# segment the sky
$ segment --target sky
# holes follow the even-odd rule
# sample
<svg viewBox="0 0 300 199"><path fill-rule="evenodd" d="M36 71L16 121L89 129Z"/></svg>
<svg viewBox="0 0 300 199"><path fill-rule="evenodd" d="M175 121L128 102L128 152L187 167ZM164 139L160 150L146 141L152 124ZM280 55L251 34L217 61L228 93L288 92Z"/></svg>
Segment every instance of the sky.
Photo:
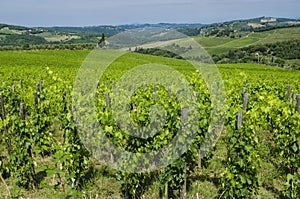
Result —
<svg viewBox="0 0 300 199"><path fill-rule="evenodd" d="M144 23L158 23L162 22L177 23L205 23L205 24L225 21L237 19L244 19L265 16L296 18L300 18L299 7L300 9L300 0L0 0L0 23L4 23L34 27L35 26L81 26L104 25L114 25Z"/></svg>

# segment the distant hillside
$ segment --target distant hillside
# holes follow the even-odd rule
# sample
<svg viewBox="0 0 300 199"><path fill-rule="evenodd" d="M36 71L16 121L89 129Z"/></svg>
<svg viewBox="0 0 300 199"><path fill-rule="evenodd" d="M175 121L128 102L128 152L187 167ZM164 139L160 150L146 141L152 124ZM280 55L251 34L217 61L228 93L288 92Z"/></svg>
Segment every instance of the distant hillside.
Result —
<svg viewBox="0 0 300 199"><path fill-rule="evenodd" d="M21 26L17 26L5 24L0 24L0 47L9 46L21 46L25 44L33 45L44 44L77 44L92 43L96 44L102 33L109 37L124 31L132 29L150 27L158 27L168 29L175 29L189 35L189 31L184 31L189 29L193 29L193 34L198 34L198 29L204 25L200 24L180 24L162 23L157 24L134 24L130 25L110 26L106 25L98 26L76 27L36 27L30 28Z"/></svg>
<svg viewBox="0 0 300 199"><path fill-rule="evenodd" d="M300 69L300 26L285 28L282 27L266 31L254 32L249 32L245 33L239 37L231 38L233 37L203 36L205 35L193 37L213 58L216 63L235 63L239 62L248 63L260 63L282 67L296 69Z"/></svg>
<svg viewBox="0 0 300 199"><path fill-rule="evenodd" d="M270 65L280 67L295 69L300 69L300 40L289 40L291 41L273 42L275 43L253 45L246 47L234 50L230 50L228 53L217 56L213 56L215 62L218 63L256 63Z"/></svg>
<svg viewBox="0 0 300 199"><path fill-rule="evenodd" d="M7 49L3 47L10 47L8 49L15 47L21 47L24 45L52 45L85 44L96 44L103 32L108 37L130 29L150 27L158 27L168 29L175 29L189 36L196 36L200 35L205 36L213 36L228 40L227 38L240 38L252 32L258 32L280 28L287 27L300 26L300 21L293 19L276 18L268 17L257 18L244 20L236 20L227 22L204 25L200 23L192 24L178 24L170 23L148 24L137 24L113 26L106 25L98 26L76 27L35 27L31 28L27 27L3 24L0 24L0 49Z"/></svg>
<svg viewBox="0 0 300 199"><path fill-rule="evenodd" d="M300 21L295 19L280 18L270 17L259 17L259 18L240 20L236 20L220 23L216 23L208 25L205 26L199 29L200 31L200 35L210 36L225 37L232 37L230 38L240 37L243 33L248 32L258 32L276 29L279 28L283 28L296 26L300 26Z"/></svg>
<svg viewBox="0 0 300 199"><path fill-rule="evenodd" d="M223 36L224 37L210 36L206 36L202 35L193 37L199 44L207 50L209 54L214 55L220 55L228 52L231 50L239 49L240 48L247 47L251 45L266 44L285 41L294 40L300 40L300 27L290 27L288 28L280 28L266 31L258 32L247 32L243 33L240 37L235 37L235 38Z"/></svg>
<svg viewBox="0 0 300 199"><path fill-rule="evenodd" d="M257 63L270 65L287 68L300 69L300 27L293 27L285 28L281 27L276 29L266 31L254 32L246 32L239 37L229 37L225 36L221 37L215 36L197 36L193 37L212 57L215 63L236 63L240 62L247 63ZM189 55L195 59L198 59L198 52L188 49L183 45L176 48L171 52L179 52L179 54L173 54L154 47L148 49L147 46L141 46L134 51L141 53L167 57L182 58L177 55L183 54L187 51L189 51ZM171 44L166 49L172 49L175 45L175 41L167 41ZM202 60L200 56L198 60Z"/></svg>

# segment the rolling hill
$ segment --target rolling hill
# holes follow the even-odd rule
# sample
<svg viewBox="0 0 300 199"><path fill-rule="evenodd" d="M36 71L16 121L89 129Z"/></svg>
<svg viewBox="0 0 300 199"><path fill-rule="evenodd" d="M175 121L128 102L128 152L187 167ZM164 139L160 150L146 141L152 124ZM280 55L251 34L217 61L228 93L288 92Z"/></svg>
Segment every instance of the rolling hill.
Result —
<svg viewBox="0 0 300 199"><path fill-rule="evenodd" d="M266 31L260 32L251 32L242 36L238 38L223 37L209 36L197 36L193 38L200 44L211 54L220 55L218 54L226 53L232 49L236 49L246 47L252 45L262 44L266 44L285 41L291 40L295 40L300 39L300 27L292 27L288 28L283 28Z"/></svg>
<svg viewBox="0 0 300 199"><path fill-rule="evenodd" d="M3 24L0 24L0 50L60 49L94 49L103 32L108 37L115 35L122 32L138 28L159 28L165 30L174 29L182 33L192 37L196 41L212 56L216 63L228 63L245 62L257 60L256 54L261 53L263 57L261 63L283 67L292 68L300 68L299 61L300 57L294 57L291 59L287 59L287 56L276 56L268 54L268 57L261 51L253 52L249 53L249 47L258 48L270 44L292 41L300 42L300 20L269 17L261 17L252 19L238 20L205 25L200 23L194 24L174 24L170 23L148 24L137 24L113 26L105 25L100 26L78 27L27 27ZM241 49L247 57L238 55ZM197 57L197 54L190 53L191 56ZM172 38L167 42L172 43Z"/></svg>
<svg viewBox="0 0 300 199"><path fill-rule="evenodd" d="M213 36L222 38L220 39L215 39L216 46L224 43L224 46L220 46L212 53L221 53L227 50L226 48L234 47L245 44L250 44L256 41L261 37L263 37L273 33L272 30L276 32L278 28L292 27L300 25L300 20L268 17L262 17L258 18L242 20L237 20L226 22L210 24L203 24L199 23L191 24L161 23L157 24L134 24L114 26L108 25L77 27L28 27L4 24L0 24L0 47L8 46L19 47L26 43L31 45L44 44L51 44L55 45L60 44L72 44L95 43L97 42L103 32L108 37L119 33L128 30L139 28L155 27L167 29L175 29L189 36ZM199 42L206 47L214 47L209 40L208 42L208 46L205 46L205 40L200 37L196 39L203 41ZM241 44L233 42L233 46L226 42L234 39L235 38L239 38L238 42L242 43ZM265 31L271 29L271 33L266 33L250 35L253 32L258 32Z"/></svg>

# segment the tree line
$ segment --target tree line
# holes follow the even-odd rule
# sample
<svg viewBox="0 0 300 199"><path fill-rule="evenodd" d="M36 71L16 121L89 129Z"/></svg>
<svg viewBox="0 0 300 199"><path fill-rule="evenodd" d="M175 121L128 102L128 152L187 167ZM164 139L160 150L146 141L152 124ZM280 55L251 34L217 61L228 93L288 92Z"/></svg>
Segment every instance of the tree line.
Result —
<svg viewBox="0 0 300 199"><path fill-rule="evenodd" d="M295 64L289 65L287 64L286 60L300 59L300 40L289 40L291 41L275 42L277 43L255 45L237 49L231 50L228 53L220 55L213 55L213 60L217 63L258 63L276 66L281 67L286 67L294 69L300 69L300 66Z"/></svg>
<svg viewBox="0 0 300 199"><path fill-rule="evenodd" d="M49 44L35 45L31 45L27 43L26 43L21 46L0 46L0 51L17 50L92 50L96 48L96 45L93 43L73 44Z"/></svg>

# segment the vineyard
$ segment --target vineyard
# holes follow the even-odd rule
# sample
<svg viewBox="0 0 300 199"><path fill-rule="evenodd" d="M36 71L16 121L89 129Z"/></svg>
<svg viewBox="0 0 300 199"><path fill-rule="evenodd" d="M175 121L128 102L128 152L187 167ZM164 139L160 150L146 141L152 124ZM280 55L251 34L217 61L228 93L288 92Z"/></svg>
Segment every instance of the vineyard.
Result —
<svg viewBox="0 0 300 199"><path fill-rule="evenodd" d="M73 85L82 62L90 51L48 51L0 52L0 135L0 198L228 198L300 198L300 72L254 64L219 64L218 68L223 80L226 96L223 107L219 110L214 108L214 104L222 102L212 100L209 86L199 72L194 69L187 61L141 54L130 52L120 57L112 63L99 80L86 85L83 81L78 91ZM180 103L180 96L184 94L187 88L178 84L161 85L158 78L157 83L145 81L141 84L131 84L132 92L127 104L114 104L114 98L117 94L117 83L123 75L138 65L162 64L170 67L179 72L193 90L191 98L195 99L195 106L199 112L187 111ZM172 163L160 168L142 172L128 172L136 169L140 163L138 158L131 156L119 157L107 147L107 143L99 141L103 135L119 149L139 154L162 150L167 146L171 150L177 146L183 146L193 132L193 138L187 147L179 147L175 154L166 152L166 163L172 158ZM104 131L100 132L88 132L82 137L82 124L77 123L78 117L89 111L81 109L74 103L74 97L92 99L96 109L97 125ZM210 122L219 117L224 119L221 134L215 146L210 150L203 149L202 145L210 130ZM123 117L118 110L127 110L129 118L135 124L121 128L115 121L115 117ZM101 161L96 156L97 151L90 150L100 144L101 158L110 162ZM169 74L162 68L157 77L168 80ZM90 95L84 95L90 86L96 91ZM137 138L129 133L134 130L143 135ZM91 146L85 145L83 141L92 138ZM114 169L108 165L121 164L120 169ZM144 159L143 164L153 164L149 159ZM178 132L183 132L183 136L176 140ZM157 114L150 114L156 106ZM218 113L216 117L211 117L214 111ZM145 130L151 137L144 135ZM216 82L217 90L221 86ZM174 139L174 144L168 145ZM201 156L204 150L206 156Z"/></svg>

